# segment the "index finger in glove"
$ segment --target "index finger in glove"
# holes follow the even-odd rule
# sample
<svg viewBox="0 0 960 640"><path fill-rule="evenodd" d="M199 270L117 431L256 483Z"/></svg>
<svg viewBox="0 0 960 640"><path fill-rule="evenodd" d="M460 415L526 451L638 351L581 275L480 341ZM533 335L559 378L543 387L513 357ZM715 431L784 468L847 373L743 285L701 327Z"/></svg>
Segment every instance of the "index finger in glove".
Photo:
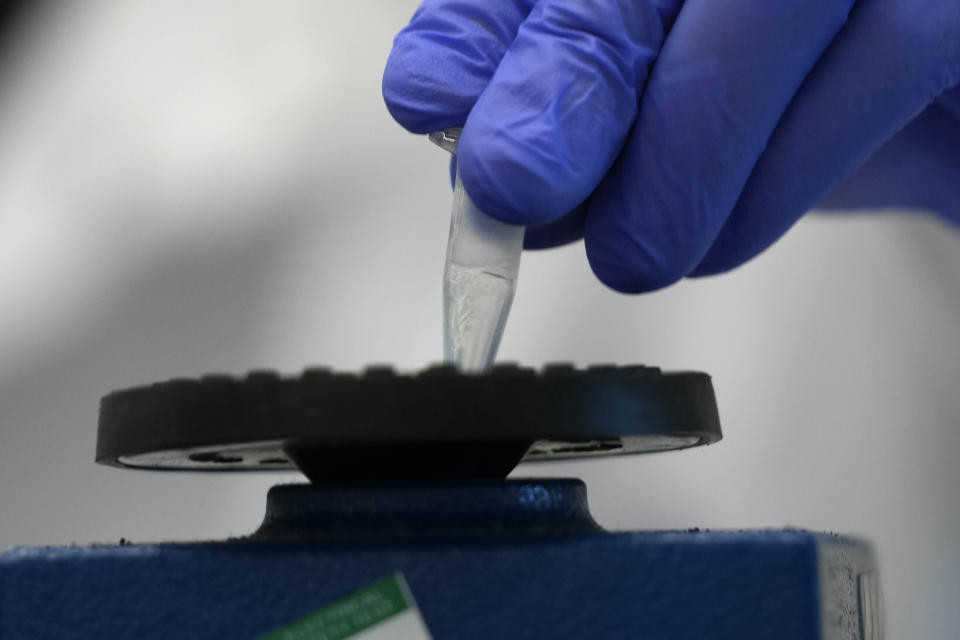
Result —
<svg viewBox="0 0 960 640"><path fill-rule="evenodd" d="M427 133L451 127L462 127L469 112L489 82L508 47L512 43L521 24L535 4L535 0L424 0L408 25L397 35L383 75L382 88L385 101L392 116L404 127L414 133Z"/></svg>

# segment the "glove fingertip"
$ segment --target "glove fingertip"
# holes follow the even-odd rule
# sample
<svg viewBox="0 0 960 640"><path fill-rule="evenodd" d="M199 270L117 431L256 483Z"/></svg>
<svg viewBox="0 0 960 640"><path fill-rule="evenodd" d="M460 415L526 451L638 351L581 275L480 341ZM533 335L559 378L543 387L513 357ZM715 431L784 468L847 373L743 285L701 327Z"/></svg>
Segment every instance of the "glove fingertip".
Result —
<svg viewBox="0 0 960 640"><path fill-rule="evenodd" d="M570 200L570 191L564 184L558 183L557 177L568 173L543 164L542 154L538 155L535 140L514 140L498 131L488 132L479 127L471 128L469 121L459 147L459 170L464 186L474 201L484 212L507 223L527 225L542 225L556 220L581 203Z"/></svg>
<svg viewBox="0 0 960 640"><path fill-rule="evenodd" d="M451 84L439 81L436 75L430 71L429 54L409 38L398 36L383 73L381 88L386 107L393 118L403 127L412 133L421 134L462 125L472 105L472 98L458 95Z"/></svg>
<svg viewBox="0 0 960 640"><path fill-rule="evenodd" d="M594 274L603 284L617 292L627 294L636 294L652 292L669 286L679 281L684 276L677 276L667 273L648 273L628 268L608 261L604 259L597 260L589 258L588 251L588 260Z"/></svg>
<svg viewBox="0 0 960 640"><path fill-rule="evenodd" d="M695 278L707 277L722 274L730 271L742 265L747 260L739 260L710 258L705 260L692 271L688 277Z"/></svg>
<svg viewBox="0 0 960 640"><path fill-rule="evenodd" d="M614 229L600 229L595 224L586 226L585 245L588 261L596 277L604 284L614 290L622 293L635 294L650 292L668 287L687 276L693 268L685 251L671 251L669 242L644 237L640 238L624 230Z"/></svg>
<svg viewBox="0 0 960 640"><path fill-rule="evenodd" d="M552 222L527 228L524 238L524 248L530 250L536 250L554 248L575 242L583 238L584 231L586 206L582 205L564 216Z"/></svg>

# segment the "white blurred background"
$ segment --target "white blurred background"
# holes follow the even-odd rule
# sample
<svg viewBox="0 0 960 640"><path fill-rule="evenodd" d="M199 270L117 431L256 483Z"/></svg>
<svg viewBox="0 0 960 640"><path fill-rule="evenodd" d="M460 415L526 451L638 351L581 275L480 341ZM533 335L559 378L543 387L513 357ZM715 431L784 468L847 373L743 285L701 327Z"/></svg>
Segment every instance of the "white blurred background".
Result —
<svg viewBox="0 0 960 640"><path fill-rule="evenodd" d="M110 390L172 377L272 367L291 374L310 364L353 370L373 362L413 370L438 359L440 351L440 276L450 200L445 153L395 126L382 104L379 79L394 34L414 12L416 0L202 0L86 0L36 8L10 32L0 59L0 546L215 538L250 532L261 519L265 489L294 475L172 475L97 467L93 462L98 397ZM769 252L730 275L690 282L641 298L617 295L594 281L580 245L527 255L501 358L536 365L550 361L641 363L713 374L726 438L706 449L644 457L523 467L517 474L582 476L588 483L595 517L612 529L800 527L865 535L875 542L882 564L890 638L956 638L960 607L960 234L922 214L809 217Z"/></svg>

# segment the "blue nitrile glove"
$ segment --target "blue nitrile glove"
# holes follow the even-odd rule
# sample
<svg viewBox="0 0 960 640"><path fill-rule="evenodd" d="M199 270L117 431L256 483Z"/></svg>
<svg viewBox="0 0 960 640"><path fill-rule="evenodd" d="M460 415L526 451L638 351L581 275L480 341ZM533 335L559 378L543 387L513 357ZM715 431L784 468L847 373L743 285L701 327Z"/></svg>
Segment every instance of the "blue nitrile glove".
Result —
<svg viewBox="0 0 960 640"><path fill-rule="evenodd" d="M844 207L898 205L926 206L960 222L960 88L947 91L960 84L960 0L471 0L425 0L409 25L397 37L385 71L383 89L390 112L405 127L417 134L462 125L459 165L465 187L483 210L505 221L528 225L527 247L549 247L584 237L588 259L599 279L619 291L640 292L663 287L684 277L726 271L755 256L785 232L802 214L819 203Z"/></svg>

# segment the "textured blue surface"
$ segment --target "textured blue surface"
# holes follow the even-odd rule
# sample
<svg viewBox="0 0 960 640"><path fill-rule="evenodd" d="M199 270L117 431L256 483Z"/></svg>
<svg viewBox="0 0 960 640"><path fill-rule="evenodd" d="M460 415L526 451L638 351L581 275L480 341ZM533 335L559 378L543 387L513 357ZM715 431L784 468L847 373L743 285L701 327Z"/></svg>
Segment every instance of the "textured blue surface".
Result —
<svg viewBox="0 0 960 640"><path fill-rule="evenodd" d="M56 638L251 638L287 623L397 570L404 574L435 639L736 638L821 639L818 536L804 531L607 533L596 531L549 537L527 537L505 533L459 540L451 533L443 539L350 542L353 535L347 532L338 539L284 542L248 540L218 543L15 549L0 556L0 639L9 640ZM578 493L544 483L526 483L548 499L533 503L536 510L568 510ZM282 518L282 508L271 517ZM841 576L852 570L840 567Z"/></svg>
<svg viewBox="0 0 960 640"><path fill-rule="evenodd" d="M677 533L594 535L576 539L510 544L447 545L418 547L245 544L218 544L14 550L3 557L2 636L5 640L52 638L250 638L290 621L394 571L401 571L408 581L428 625L437 639L546 638L746 638L814 639L819 637L816 542L809 533Z"/></svg>

